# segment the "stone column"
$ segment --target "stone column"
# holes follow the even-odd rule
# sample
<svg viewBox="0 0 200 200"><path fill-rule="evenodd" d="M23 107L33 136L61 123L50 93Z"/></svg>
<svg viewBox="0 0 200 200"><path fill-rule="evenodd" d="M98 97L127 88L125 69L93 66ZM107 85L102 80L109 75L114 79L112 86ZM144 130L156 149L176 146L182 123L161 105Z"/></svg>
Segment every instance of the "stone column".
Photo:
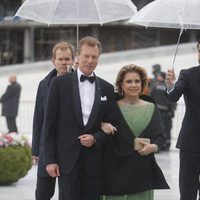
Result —
<svg viewBox="0 0 200 200"><path fill-rule="evenodd" d="M25 29L24 32L24 63L34 62L32 61L34 61L34 29L33 27L29 27Z"/></svg>

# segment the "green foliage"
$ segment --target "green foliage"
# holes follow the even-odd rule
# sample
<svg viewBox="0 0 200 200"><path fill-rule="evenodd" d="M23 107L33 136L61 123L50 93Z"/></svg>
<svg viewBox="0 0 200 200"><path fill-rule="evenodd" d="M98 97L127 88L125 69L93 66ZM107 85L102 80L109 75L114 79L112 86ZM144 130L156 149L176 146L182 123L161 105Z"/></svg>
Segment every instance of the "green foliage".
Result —
<svg viewBox="0 0 200 200"><path fill-rule="evenodd" d="M14 182L17 182L18 180L26 175L28 171L31 167L32 166L31 153L30 147L26 146L11 146L4 148L0 148L0 185L5 185L10 184Z"/></svg>

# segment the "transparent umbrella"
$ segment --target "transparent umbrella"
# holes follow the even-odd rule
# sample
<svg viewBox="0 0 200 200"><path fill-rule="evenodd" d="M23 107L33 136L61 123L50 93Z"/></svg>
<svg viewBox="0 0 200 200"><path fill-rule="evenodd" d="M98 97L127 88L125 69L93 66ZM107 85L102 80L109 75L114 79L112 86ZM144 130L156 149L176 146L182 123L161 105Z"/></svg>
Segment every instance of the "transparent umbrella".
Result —
<svg viewBox="0 0 200 200"><path fill-rule="evenodd" d="M128 19L132 17L137 11L136 7L131 0L26 0L20 7L15 15L16 16L48 24L48 25L55 24L77 24L75 25L84 24L101 24L115 21L120 20ZM78 38L78 27L77 29L77 40Z"/></svg>
<svg viewBox="0 0 200 200"><path fill-rule="evenodd" d="M149 27L172 28L176 28L180 29L180 33L178 39L175 53L172 65L173 68L176 56L178 49L180 39L183 32L183 30L190 29L200 29L200 14L199 10L200 6L200 0L155 0L144 7L126 23L130 23L134 24Z"/></svg>

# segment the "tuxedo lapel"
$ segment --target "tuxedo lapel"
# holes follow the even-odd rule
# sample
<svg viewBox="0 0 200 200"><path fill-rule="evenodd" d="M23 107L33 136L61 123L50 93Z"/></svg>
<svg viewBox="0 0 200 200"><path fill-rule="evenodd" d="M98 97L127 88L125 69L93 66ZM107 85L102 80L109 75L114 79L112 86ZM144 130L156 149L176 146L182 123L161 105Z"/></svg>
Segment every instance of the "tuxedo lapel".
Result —
<svg viewBox="0 0 200 200"><path fill-rule="evenodd" d="M81 105L80 95L79 90L78 82L77 71L74 71L72 75L73 77L72 76L73 92L73 100L74 104L72 105L74 105L75 115L77 119L79 125L82 129L84 127L83 120Z"/></svg>
<svg viewBox="0 0 200 200"><path fill-rule="evenodd" d="M99 107L100 109L101 97L101 93L100 80L97 76L96 78L95 85L95 95L94 102L91 113L89 117L88 122L85 128L85 132L87 132L92 126L98 115Z"/></svg>

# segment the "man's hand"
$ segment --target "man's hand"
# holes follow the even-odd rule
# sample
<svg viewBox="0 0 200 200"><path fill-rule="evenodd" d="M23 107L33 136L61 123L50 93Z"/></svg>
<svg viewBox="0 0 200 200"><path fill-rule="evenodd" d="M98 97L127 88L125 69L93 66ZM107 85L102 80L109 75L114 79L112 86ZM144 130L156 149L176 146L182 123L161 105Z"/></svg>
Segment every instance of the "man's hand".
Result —
<svg viewBox="0 0 200 200"><path fill-rule="evenodd" d="M174 84L174 82L176 79L174 71L175 70L169 69L166 74L166 76L165 81L168 86L173 86Z"/></svg>
<svg viewBox="0 0 200 200"><path fill-rule="evenodd" d="M39 157L37 156L32 156L33 165L34 164L38 164L39 160Z"/></svg>
<svg viewBox="0 0 200 200"><path fill-rule="evenodd" d="M58 164L50 164L46 166L46 170L49 174L51 177L56 177L60 176L60 172L59 169Z"/></svg>
<svg viewBox="0 0 200 200"><path fill-rule="evenodd" d="M95 138L90 134L84 134L78 137L80 139L80 143L84 146L87 147L91 147L95 142Z"/></svg>

